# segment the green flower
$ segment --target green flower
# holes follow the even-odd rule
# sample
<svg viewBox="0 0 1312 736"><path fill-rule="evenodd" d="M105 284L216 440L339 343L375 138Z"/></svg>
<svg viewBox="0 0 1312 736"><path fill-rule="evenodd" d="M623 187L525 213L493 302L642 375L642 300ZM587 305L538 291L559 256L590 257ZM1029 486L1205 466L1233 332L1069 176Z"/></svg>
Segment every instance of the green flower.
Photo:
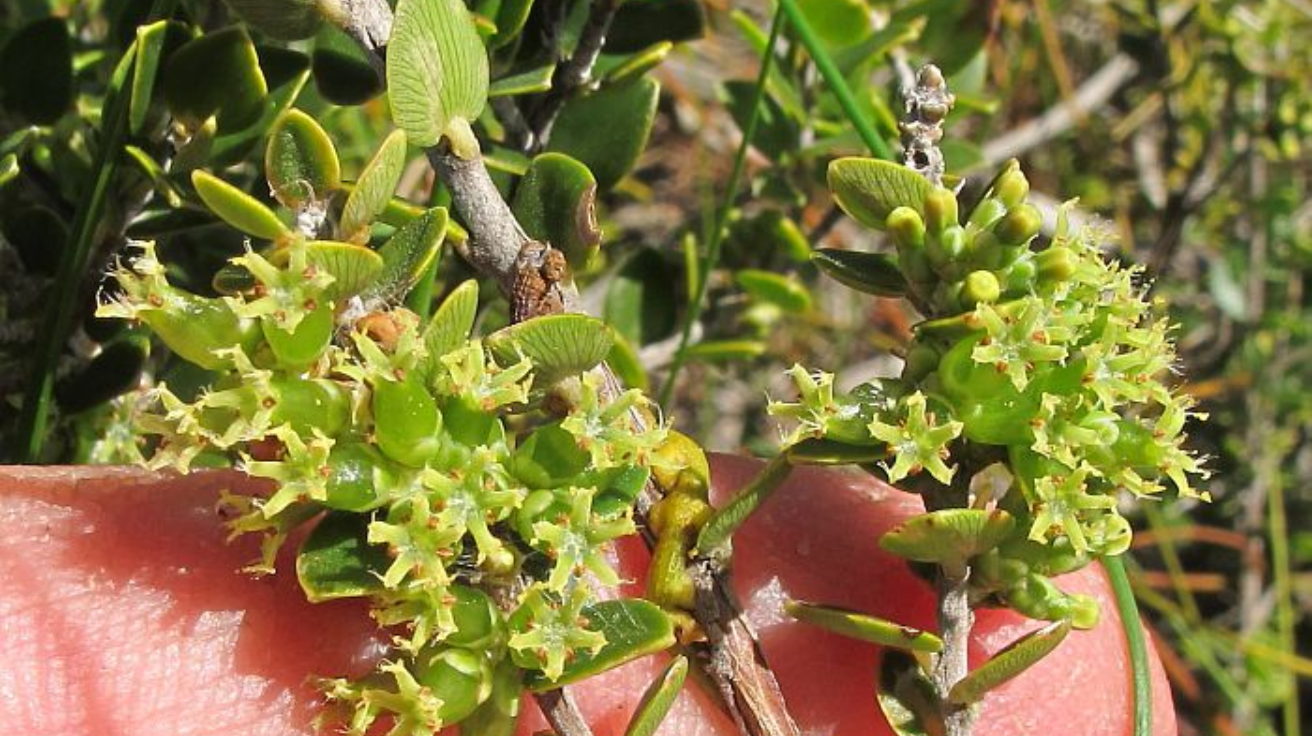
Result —
<svg viewBox="0 0 1312 736"><path fill-rule="evenodd" d="M1082 517L1091 512L1115 512L1116 499L1110 495L1088 492L1088 482L1092 469L1086 465L1082 465L1072 472L1064 475L1051 475L1038 478L1034 485L1035 500L1032 504L1034 519L1029 534L1031 540L1043 543L1058 535L1066 535L1075 551L1082 554L1091 551L1082 527Z"/></svg>
<svg viewBox="0 0 1312 736"><path fill-rule="evenodd" d="M278 490L262 504L262 513L267 517L272 517L294 503L310 501L321 501L327 498L327 481L331 471L327 462L334 441L322 435L316 430L307 444L289 425L285 424L271 430L270 434L282 443L284 454L281 459L273 461L257 461L242 452L242 470L252 476L271 479L278 483Z"/></svg>
<svg viewBox="0 0 1312 736"><path fill-rule="evenodd" d="M949 421L940 425L932 414L927 413L927 399L923 393L917 392L901 401L906 412L896 425L886 423L878 418L872 420L868 426L871 435L887 444L889 453L894 457L893 466L881 463L891 484L927 469L935 479L944 484L951 483L956 467L949 468L945 461L949 456L948 444L960 435L964 426L960 421Z"/></svg>
<svg viewBox="0 0 1312 736"><path fill-rule="evenodd" d="M1017 391L1024 391L1036 363L1046 362L1061 363L1065 361L1068 351L1064 344L1072 339L1073 329L1065 320L1056 318L1050 306L1037 297L1029 297L1016 315L1001 313L990 304L979 304L974 314L975 320L985 328L987 334L972 351L972 359L977 363L993 365L1000 373L1006 374Z"/></svg>
<svg viewBox="0 0 1312 736"><path fill-rule="evenodd" d="M527 607L529 615L526 624L511 636L508 646L526 658L536 662L549 680L556 680L563 672L564 664L580 650L588 650L594 653L607 643L602 632L587 630L588 623L582 615L582 610L590 598L584 586L576 586L561 603L538 587L531 588L525 595L520 607Z"/></svg>
<svg viewBox="0 0 1312 736"><path fill-rule="evenodd" d="M667 430L663 425L639 432L634 429L632 412L645 412L652 403L638 390L629 390L608 401L603 400L599 387L599 380L594 374L586 374L581 379L580 399L560 425L575 438L577 445L590 455L592 467L599 470L630 465L648 465L655 450L665 441Z"/></svg>
<svg viewBox="0 0 1312 736"><path fill-rule="evenodd" d="M603 585L617 585L621 580L602 552L602 546L615 539L635 532L636 529L630 517L602 518L592 513L592 502L597 491L593 488L570 488L571 509L568 516L554 521L538 521L533 526L534 538L532 542L535 547L544 547L546 552L554 561L552 572L547 582L548 589L559 592L563 590L586 569L591 571Z"/></svg>
<svg viewBox="0 0 1312 736"><path fill-rule="evenodd" d="M231 259L232 264L246 268L257 281L253 299L248 300L243 297L226 297L233 312L246 318L267 317L279 328L291 333L308 314L319 309L324 292L334 280L332 275L308 262L308 252L304 240L294 239L285 249L287 260L285 268L279 268L263 256L248 249L244 255Z"/></svg>
<svg viewBox="0 0 1312 736"><path fill-rule="evenodd" d="M438 392L446 395L466 397L484 411L492 411L502 407L527 403L533 378L531 362L526 358L510 366L504 368L489 360L480 340L470 340L464 345L442 356L439 361L441 367L436 371L433 382Z"/></svg>

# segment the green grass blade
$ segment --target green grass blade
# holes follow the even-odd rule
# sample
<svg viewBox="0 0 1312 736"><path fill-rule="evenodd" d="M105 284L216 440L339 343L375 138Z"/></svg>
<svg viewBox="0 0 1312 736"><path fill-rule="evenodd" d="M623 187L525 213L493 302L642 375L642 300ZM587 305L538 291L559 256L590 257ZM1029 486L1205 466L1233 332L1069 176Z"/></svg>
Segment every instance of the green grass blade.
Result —
<svg viewBox="0 0 1312 736"><path fill-rule="evenodd" d="M1128 644L1133 682L1133 736L1152 736L1152 704L1151 685L1149 677L1147 648L1142 629L1137 605L1121 555L1104 558L1103 564L1108 574Z"/></svg>

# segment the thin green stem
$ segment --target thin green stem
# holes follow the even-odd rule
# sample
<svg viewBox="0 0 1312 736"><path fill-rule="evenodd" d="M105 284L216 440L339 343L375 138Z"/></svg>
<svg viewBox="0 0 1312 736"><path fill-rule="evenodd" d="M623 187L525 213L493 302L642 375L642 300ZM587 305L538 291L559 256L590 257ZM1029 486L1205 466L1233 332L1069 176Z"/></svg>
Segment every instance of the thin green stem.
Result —
<svg viewBox="0 0 1312 736"><path fill-rule="evenodd" d="M1149 677L1147 647L1143 634L1137 603L1126 572L1124 562L1120 556L1104 558L1103 563L1110 580L1117 607L1126 636L1132 673L1133 689L1133 710L1134 736L1152 736L1152 704L1151 685Z"/></svg>
<svg viewBox="0 0 1312 736"><path fill-rule="evenodd" d="M707 239L705 252L699 270L696 284L683 325L679 345L661 391L659 402L661 406L668 406L672 398L677 377L687 359L687 351L693 327L700 318L704 303L711 273L718 265L724 233L745 168L747 154L751 146L764 102L767 79L774 59L777 42L786 21L782 12L776 10L755 86L750 114L744 127L742 140L737 150L721 204L716 212Z"/></svg>
<svg viewBox="0 0 1312 736"><path fill-rule="evenodd" d="M893 154L887 143L880 137L859 108L856 99L842 74L821 41L810 26L795 0L779 0L779 7L786 15L799 39L806 47L822 77L831 89L849 120L871 153L881 159L892 160Z"/></svg>
<svg viewBox="0 0 1312 736"><path fill-rule="evenodd" d="M29 463L38 462L44 447L56 366L69 332L78 289L93 249L96 232L118 169L118 161L127 127L131 88L130 72L119 83L112 105L105 117L104 138L95 162L96 177L88 197L82 201L75 214L69 246L63 250L50 299L53 308L47 311L41 330L42 342L37 351L19 419L17 437L24 438L20 460ZM144 22L148 23L172 13L177 0L155 0Z"/></svg>

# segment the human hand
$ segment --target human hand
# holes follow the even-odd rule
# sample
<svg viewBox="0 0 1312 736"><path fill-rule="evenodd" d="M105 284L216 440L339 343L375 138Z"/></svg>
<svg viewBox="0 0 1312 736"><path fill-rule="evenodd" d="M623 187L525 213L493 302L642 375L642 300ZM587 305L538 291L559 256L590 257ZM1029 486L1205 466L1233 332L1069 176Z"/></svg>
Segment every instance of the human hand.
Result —
<svg viewBox="0 0 1312 736"><path fill-rule="evenodd" d="M214 505L220 489L254 493L260 486L233 472L214 472L173 479L131 469L77 468L0 468L0 714L3 732L26 734L308 735L318 699L309 675L362 675L385 653L386 637L373 627L362 602L307 603L294 580L291 550L280 559L279 576L255 580L236 571L257 556L253 538L228 544ZM918 500L859 476L804 468L735 537L735 587L780 681L790 708L808 734L889 734L873 696L879 649L788 620L779 609L785 596L845 606L914 626L933 629L933 593L898 560L877 548L883 531L918 509ZM1102 572L1092 569L1059 580L1067 590L1094 594L1101 601L1105 620L1090 632L1073 632L1054 654L985 699L977 736L1061 733L1067 736L1119 736L1130 733L1129 675L1122 634ZM571 688L598 736L621 734L637 699L663 662L649 657ZM715 736L734 733L732 724L690 680L661 733ZM980 611L971 659L999 649L1038 624L1005 611ZM720 456L712 461L716 495L721 500L752 475L756 462ZM1153 659L1155 735L1176 733L1165 678ZM618 549L624 572L639 581L646 562L641 544L632 540ZM527 702L521 735L545 727L533 705ZM641 594L640 583L625 592Z"/></svg>

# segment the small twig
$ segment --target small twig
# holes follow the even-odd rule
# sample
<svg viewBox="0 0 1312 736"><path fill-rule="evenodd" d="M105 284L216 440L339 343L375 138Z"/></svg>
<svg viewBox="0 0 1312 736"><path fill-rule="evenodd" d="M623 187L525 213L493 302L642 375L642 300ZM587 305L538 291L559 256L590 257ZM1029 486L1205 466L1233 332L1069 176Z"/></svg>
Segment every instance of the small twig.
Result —
<svg viewBox="0 0 1312 736"><path fill-rule="evenodd" d="M496 280L506 294L512 293L516 272L515 265L521 249L529 239L495 186L483 161L478 158L466 160L440 146L427 151L428 158L439 178L451 192L453 206L461 215L470 233L470 238L461 248L461 255L479 272Z"/></svg>
<svg viewBox="0 0 1312 736"><path fill-rule="evenodd" d="M550 135L551 129L566 101L579 90L588 86L592 81L591 73L604 44L609 29L620 4L620 0L593 0L589 15L572 55L560 63L553 74L551 90L544 95L528 116L528 135L524 143L527 150L538 151L544 146Z"/></svg>
<svg viewBox="0 0 1312 736"><path fill-rule="evenodd" d="M591 731L568 690L564 687L535 694L535 699L543 714L558 736L593 736Z"/></svg>
<svg viewBox="0 0 1312 736"><path fill-rule="evenodd" d="M945 167L944 157L937 145L943 135L942 122L954 104L954 96L948 91L945 77L937 66L928 63L917 74L915 86L902 89L906 113L899 127L902 133L903 159L905 166L920 174L936 186L941 186Z"/></svg>

